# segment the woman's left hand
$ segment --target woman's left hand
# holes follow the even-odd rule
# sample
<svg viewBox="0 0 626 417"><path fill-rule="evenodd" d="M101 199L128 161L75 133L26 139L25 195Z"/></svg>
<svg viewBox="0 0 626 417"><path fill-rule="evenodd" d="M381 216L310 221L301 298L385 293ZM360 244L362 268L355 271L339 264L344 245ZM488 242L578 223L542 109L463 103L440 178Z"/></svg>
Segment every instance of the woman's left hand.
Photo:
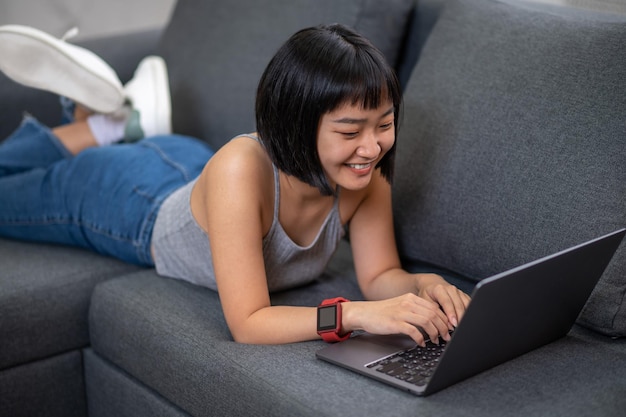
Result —
<svg viewBox="0 0 626 417"><path fill-rule="evenodd" d="M417 295L440 305L447 317L450 323L453 327L457 327L471 299L468 295L456 287L446 282L441 276L434 274L420 274L416 276L418 283L418 291Z"/></svg>

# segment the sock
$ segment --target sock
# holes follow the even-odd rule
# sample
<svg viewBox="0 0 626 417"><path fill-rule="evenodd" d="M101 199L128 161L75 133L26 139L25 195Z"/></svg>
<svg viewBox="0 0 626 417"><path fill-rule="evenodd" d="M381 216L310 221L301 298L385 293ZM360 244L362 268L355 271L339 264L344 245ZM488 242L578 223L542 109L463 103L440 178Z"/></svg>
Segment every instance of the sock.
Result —
<svg viewBox="0 0 626 417"><path fill-rule="evenodd" d="M87 118L87 122L96 141L101 146L105 146L119 141L124 138L124 135L126 123L126 118L107 114L96 113L91 115Z"/></svg>

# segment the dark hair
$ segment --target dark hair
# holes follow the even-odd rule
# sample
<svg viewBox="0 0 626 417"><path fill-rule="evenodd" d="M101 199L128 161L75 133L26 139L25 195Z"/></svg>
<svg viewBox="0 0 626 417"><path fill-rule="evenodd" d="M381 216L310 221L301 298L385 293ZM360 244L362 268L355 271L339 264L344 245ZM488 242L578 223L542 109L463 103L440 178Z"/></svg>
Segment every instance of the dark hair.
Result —
<svg viewBox="0 0 626 417"><path fill-rule="evenodd" d="M382 53L365 38L345 26L335 24L304 29L294 34L278 51L267 66L258 86L256 102L256 120L259 137L273 163L282 171L318 188L325 195L331 195L335 193L328 181L322 167L317 150L318 127L322 116L346 103L361 104L364 109L376 109L386 100L392 101L395 109L395 134L397 130L401 101L401 90L394 70L390 67ZM377 166L388 183L392 180L396 144L386 153Z"/></svg>

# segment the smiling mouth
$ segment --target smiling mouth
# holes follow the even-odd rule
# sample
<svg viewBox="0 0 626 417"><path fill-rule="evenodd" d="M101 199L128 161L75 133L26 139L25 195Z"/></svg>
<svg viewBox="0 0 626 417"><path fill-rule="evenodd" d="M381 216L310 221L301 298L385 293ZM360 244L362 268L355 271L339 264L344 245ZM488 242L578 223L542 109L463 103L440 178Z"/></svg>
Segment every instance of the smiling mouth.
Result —
<svg viewBox="0 0 626 417"><path fill-rule="evenodd" d="M363 164L345 164L349 167L354 169L361 170L366 169L370 167L371 163L367 163Z"/></svg>

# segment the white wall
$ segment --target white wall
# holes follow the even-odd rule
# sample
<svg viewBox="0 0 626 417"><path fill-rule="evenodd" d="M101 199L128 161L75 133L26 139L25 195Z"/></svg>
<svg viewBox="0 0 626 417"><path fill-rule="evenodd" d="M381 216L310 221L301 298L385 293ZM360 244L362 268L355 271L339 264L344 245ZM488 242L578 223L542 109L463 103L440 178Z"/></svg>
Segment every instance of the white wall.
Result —
<svg viewBox="0 0 626 417"><path fill-rule="evenodd" d="M32 26L45 31L59 38L68 30L76 25L79 29L79 34L76 39L82 39L104 35L109 35L161 27L167 22L176 0L0 0L0 25L9 24L20 24Z"/></svg>

